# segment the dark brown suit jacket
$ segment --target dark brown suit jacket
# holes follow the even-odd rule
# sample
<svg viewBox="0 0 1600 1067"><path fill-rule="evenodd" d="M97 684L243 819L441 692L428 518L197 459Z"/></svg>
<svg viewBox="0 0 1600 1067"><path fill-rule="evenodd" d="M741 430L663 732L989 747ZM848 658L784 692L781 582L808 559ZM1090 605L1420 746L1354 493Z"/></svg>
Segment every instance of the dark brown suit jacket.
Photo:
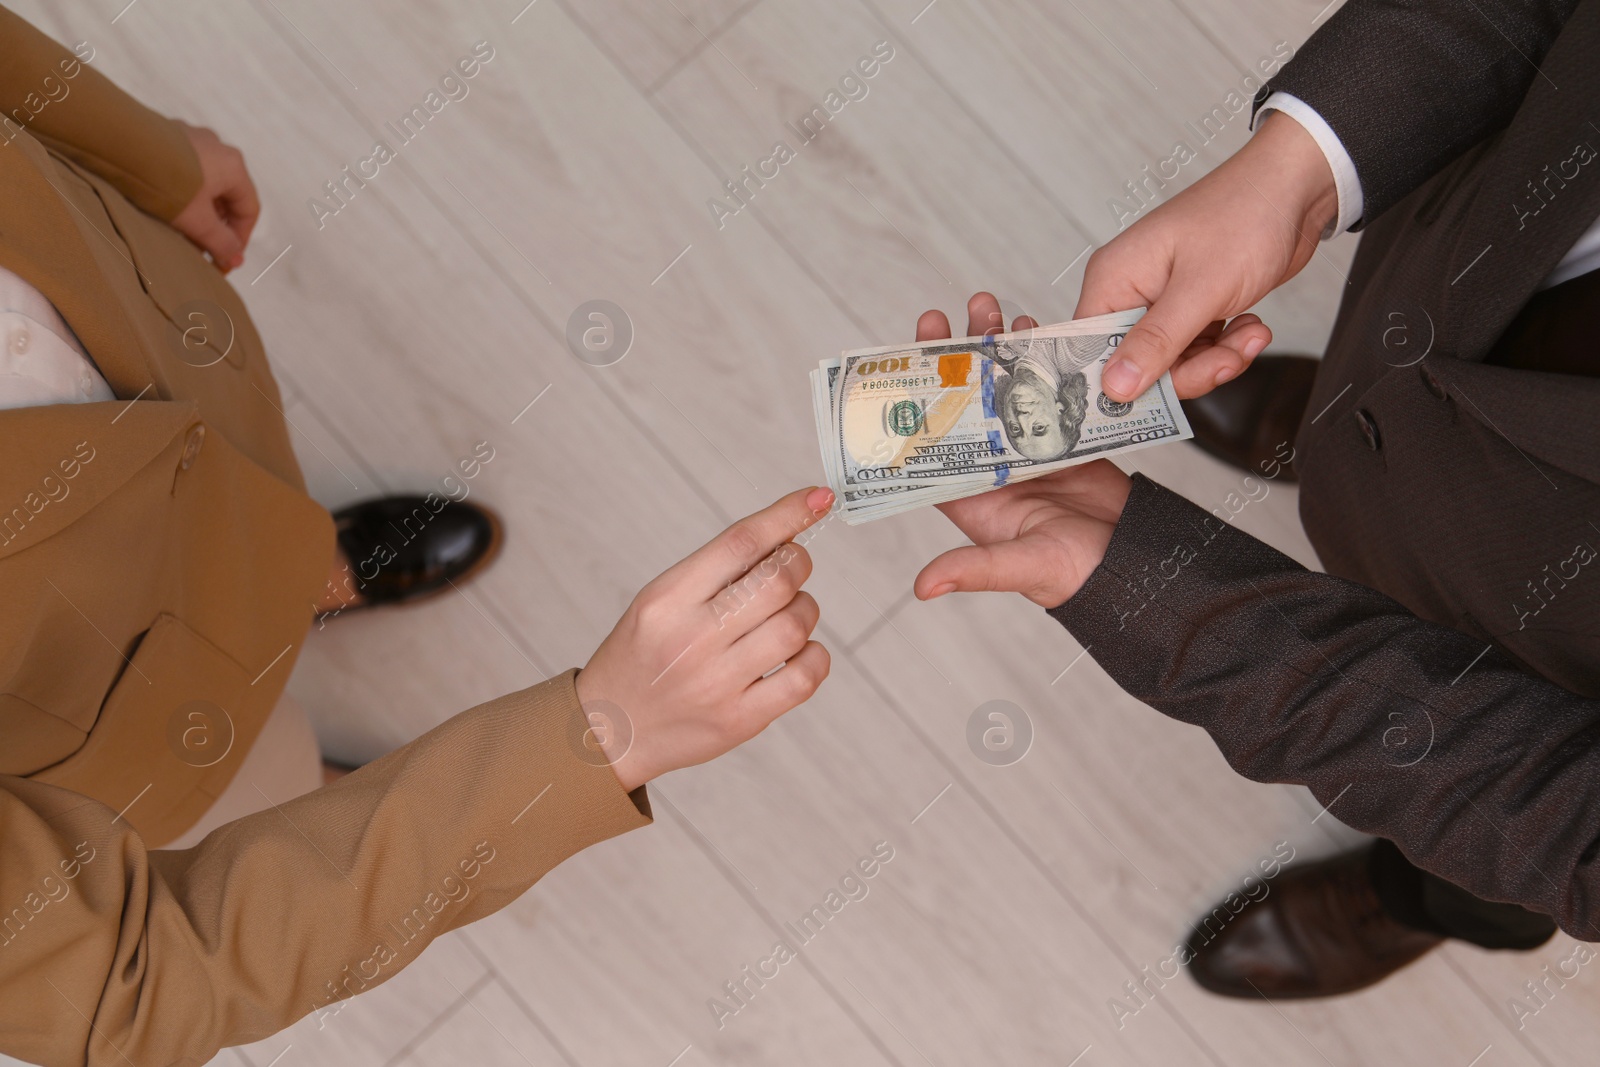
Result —
<svg viewBox="0 0 1600 1067"><path fill-rule="evenodd" d="M1347 824L1393 839L1413 862L1487 899L1512 901L1553 916L1574 937L1600 940L1600 378L1489 366L1484 360L1532 292L1600 211L1600 158L1576 164L1600 143L1588 116L1600 110L1600 3L1384 3L1350 0L1272 83L1315 106L1350 150L1365 190L1367 228L1296 448L1304 526L1330 574L1311 573L1183 500L1139 478L1104 563L1076 597L1053 612L1127 690L1171 716L1206 727L1236 770L1258 780L1304 783Z"/></svg>

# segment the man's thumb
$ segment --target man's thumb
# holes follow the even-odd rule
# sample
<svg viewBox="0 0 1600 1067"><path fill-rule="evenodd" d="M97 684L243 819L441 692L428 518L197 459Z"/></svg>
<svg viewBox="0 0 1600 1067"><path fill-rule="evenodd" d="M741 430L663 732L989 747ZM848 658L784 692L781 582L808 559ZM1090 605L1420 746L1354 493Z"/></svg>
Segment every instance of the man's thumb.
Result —
<svg viewBox="0 0 1600 1067"><path fill-rule="evenodd" d="M1129 401L1140 395L1171 367L1196 336L1218 317L1210 304L1190 297L1181 290L1169 289L1129 331L1103 372L1101 385L1104 392L1114 400Z"/></svg>
<svg viewBox="0 0 1600 1067"><path fill-rule="evenodd" d="M971 580L967 573L968 569L964 564L964 556L974 551L972 545L942 553L923 568L916 577L913 588L914 594L919 600L931 600L957 590L970 587L962 584Z"/></svg>
<svg viewBox="0 0 1600 1067"><path fill-rule="evenodd" d="M951 592L996 591L1021 592L1036 580L1037 575L1032 573L1036 565L1026 547L1012 541L979 546L971 545L950 550L937 557L924 567L914 582L914 593L920 600L930 600Z"/></svg>

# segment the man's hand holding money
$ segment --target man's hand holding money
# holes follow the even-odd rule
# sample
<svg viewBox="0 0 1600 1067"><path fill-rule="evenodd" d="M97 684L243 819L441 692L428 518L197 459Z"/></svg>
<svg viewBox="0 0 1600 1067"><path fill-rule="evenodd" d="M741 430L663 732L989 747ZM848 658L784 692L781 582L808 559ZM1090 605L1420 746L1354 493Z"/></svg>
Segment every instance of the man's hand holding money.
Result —
<svg viewBox="0 0 1600 1067"><path fill-rule="evenodd" d="M1256 315L1242 313L1303 268L1313 255L1319 238L1337 215L1338 202L1333 173L1315 140L1295 119L1273 112L1261 117L1256 134L1234 156L1115 237L1090 257L1074 319L1142 305L1150 309L1128 333L1115 358L1106 366L1101 383L1109 396L1124 402L1138 396L1169 370L1179 398L1198 397L1243 372L1271 340L1271 332Z"/></svg>
<svg viewBox="0 0 1600 1067"><path fill-rule="evenodd" d="M1076 593L1103 558L1130 490L1130 479L1107 460L1098 460L976 495L936 505L974 544L940 554L917 575L914 587L918 599L927 600L955 591L1016 591L1044 608L1056 607ZM968 336L982 336L1005 329L997 299L988 293L977 293L969 302ZM924 313L917 324L917 341L950 337L949 320L937 310ZM1030 329L1037 324L1022 316L1011 329Z"/></svg>

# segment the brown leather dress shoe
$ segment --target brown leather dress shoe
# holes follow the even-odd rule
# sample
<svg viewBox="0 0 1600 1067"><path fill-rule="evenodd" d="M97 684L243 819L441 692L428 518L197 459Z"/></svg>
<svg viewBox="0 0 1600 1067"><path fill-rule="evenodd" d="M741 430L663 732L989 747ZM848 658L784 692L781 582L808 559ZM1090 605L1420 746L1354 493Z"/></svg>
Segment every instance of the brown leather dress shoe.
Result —
<svg viewBox="0 0 1600 1067"><path fill-rule="evenodd" d="M1266 474L1287 482L1296 480L1292 467L1285 463L1308 403L1319 360L1304 356L1264 355L1257 357L1244 373L1201 397L1183 401L1183 407L1194 433L1195 443L1215 457L1259 476Z"/></svg>
<svg viewBox="0 0 1600 1067"><path fill-rule="evenodd" d="M1224 904L1201 920L1189 937L1190 971L1203 988L1221 995L1254 999L1309 998L1349 993L1376 983L1437 946L1444 938L1399 923L1385 911L1374 888L1369 863L1371 846L1284 872L1271 883L1268 895L1249 901L1236 913Z"/></svg>
<svg viewBox="0 0 1600 1067"><path fill-rule="evenodd" d="M323 613L323 617L374 606L414 601L448 591L484 569L496 557L503 539L501 522L493 512L474 504L452 501L433 494L429 496L390 496L365 501L334 512L338 544L348 563L337 596L344 606Z"/></svg>

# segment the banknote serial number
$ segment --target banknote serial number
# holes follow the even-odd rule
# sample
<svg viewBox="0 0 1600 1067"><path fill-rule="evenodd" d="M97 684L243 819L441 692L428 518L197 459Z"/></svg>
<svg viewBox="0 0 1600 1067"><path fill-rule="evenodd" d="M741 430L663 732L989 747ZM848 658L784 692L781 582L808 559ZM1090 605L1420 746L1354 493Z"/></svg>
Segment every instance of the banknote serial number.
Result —
<svg viewBox="0 0 1600 1067"><path fill-rule="evenodd" d="M1117 422L1086 428L1083 435L1087 437L1113 435L1111 436L1122 436L1130 427L1141 426L1161 427L1170 429L1170 422L1163 414L1158 413L1145 417L1119 419Z"/></svg>
<svg viewBox="0 0 1600 1067"><path fill-rule="evenodd" d="M886 378L858 380L857 388L862 391L872 391L888 389L899 389L934 386L940 383L936 375L925 377L893 378Z"/></svg>

